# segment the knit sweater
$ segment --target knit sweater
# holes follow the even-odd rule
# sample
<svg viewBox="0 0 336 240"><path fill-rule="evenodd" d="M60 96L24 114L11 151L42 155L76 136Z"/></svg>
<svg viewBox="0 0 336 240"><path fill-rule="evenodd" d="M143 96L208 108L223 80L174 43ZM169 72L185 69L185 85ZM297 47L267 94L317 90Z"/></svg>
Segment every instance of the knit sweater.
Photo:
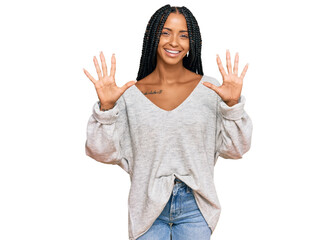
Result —
<svg viewBox="0 0 336 240"><path fill-rule="evenodd" d="M87 155L99 162L117 165L129 174L131 183L128 199L128 232L130 240L135 240L146 232L161 213L168 201L173 190L175 176L183 181L192 189L197 204L213 234L220 216L221 208L214 184L214 167L219 156L226 159L239 159L250 149L252 132L252 121L244 110L245 98L242 94L238 103L230 107L222 100L216 92L203 85L201 81L208 82L220 87L218 80L204 74L201 80L188 97L177 107L171 111L163 110L151 101L134 85L127 89L117 101L114 107L107 111L100 111L99 101L95 102L87 127L87 139L85 145L85 151Z"/></svg>

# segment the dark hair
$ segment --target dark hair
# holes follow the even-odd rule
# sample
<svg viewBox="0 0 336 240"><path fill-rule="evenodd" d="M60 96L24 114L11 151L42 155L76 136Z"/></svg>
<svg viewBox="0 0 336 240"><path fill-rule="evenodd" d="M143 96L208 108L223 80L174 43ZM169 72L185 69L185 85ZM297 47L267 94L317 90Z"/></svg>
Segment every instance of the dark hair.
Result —
<svg viewBox="0 0 336 240"><path fill-rule="evenodd" d="M136 80L140 80L148 75L153 72L156 66L156 53L162 29L170 13L178 13L183 14L186 20L189 36L189 55L183 58L183 66L193 72L203 75L202 63L201 58L201 51L202 41L199 27L197 22L191 11L184 6L180 7L173 7L167 4L156 11L152 16L149 21L147 25L146 30L143 41L142 54L140 61L139 71Z"/></svg>

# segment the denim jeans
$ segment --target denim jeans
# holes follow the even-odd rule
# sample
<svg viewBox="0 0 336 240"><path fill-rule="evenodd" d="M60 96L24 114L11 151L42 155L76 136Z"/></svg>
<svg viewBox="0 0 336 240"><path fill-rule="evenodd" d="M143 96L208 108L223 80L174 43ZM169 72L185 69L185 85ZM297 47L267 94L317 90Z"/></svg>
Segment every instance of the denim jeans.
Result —
<svg viewBox="0 0 336 240"><path fill-rule="evenodd" d="M179 179L175 179L174 187L172 193L168 202L158 218L155 221L147 232L136 239L138 240L209 240L211 235L211 230L200 211L198 207L191 188Z"/></svg>

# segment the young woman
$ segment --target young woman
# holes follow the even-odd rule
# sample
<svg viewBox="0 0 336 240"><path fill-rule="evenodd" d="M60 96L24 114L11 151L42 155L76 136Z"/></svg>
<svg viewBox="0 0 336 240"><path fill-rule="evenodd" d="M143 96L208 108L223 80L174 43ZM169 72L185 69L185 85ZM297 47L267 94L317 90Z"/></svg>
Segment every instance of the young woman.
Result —
<svg viewBox="0 0 336 240"><path fill-rule="evenodd" d="M121 87L117 86L115 78L116 60L113 53L111 60L111 71L108 75L104 54L100 54L102 72L96 58L93 59L100 80L96 80L84 69L85 74L94 84L99 100L93 105L93 112L89 120L87 129L86 154L99 162L114 164L118 165L130 175L131 185L128 201L129 239L145 240L150 239L161 240L208 240L213 232L219 219L221 209L214 184L214 166L219 156L230 159L240 159L249 149L251 144L252 122L244 109L245 99L241 94L243 79L247 70L247 64L239 77L238 74L238 54L236 54L233 70L231 65L230 52L226 52L227 74L218 55L217 62L223 81L222 85L214 78L203 74L201 56L201 34L196 20L191 12L185 7L173 7L165 5L154 13L149 22L146 29L137 81L130 81Z"/></svg>

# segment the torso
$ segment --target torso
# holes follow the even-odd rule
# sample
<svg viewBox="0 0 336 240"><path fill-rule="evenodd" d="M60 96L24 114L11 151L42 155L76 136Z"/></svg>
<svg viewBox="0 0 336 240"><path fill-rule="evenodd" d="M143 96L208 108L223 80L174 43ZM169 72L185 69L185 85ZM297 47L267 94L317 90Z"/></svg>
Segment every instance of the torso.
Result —
<svg viewBox="0 0 336 240"><path fill-rule="evenodd" d="M166 86L162 87L161 85L156 85L151 82L150 75L142 79L135 84L138 89L154 104L163 110L170 111L176 108L188 98L188 97L193 91L200 81L203 76L195 73L187 74L185 82L178 83L173 86Z"/></svg>

